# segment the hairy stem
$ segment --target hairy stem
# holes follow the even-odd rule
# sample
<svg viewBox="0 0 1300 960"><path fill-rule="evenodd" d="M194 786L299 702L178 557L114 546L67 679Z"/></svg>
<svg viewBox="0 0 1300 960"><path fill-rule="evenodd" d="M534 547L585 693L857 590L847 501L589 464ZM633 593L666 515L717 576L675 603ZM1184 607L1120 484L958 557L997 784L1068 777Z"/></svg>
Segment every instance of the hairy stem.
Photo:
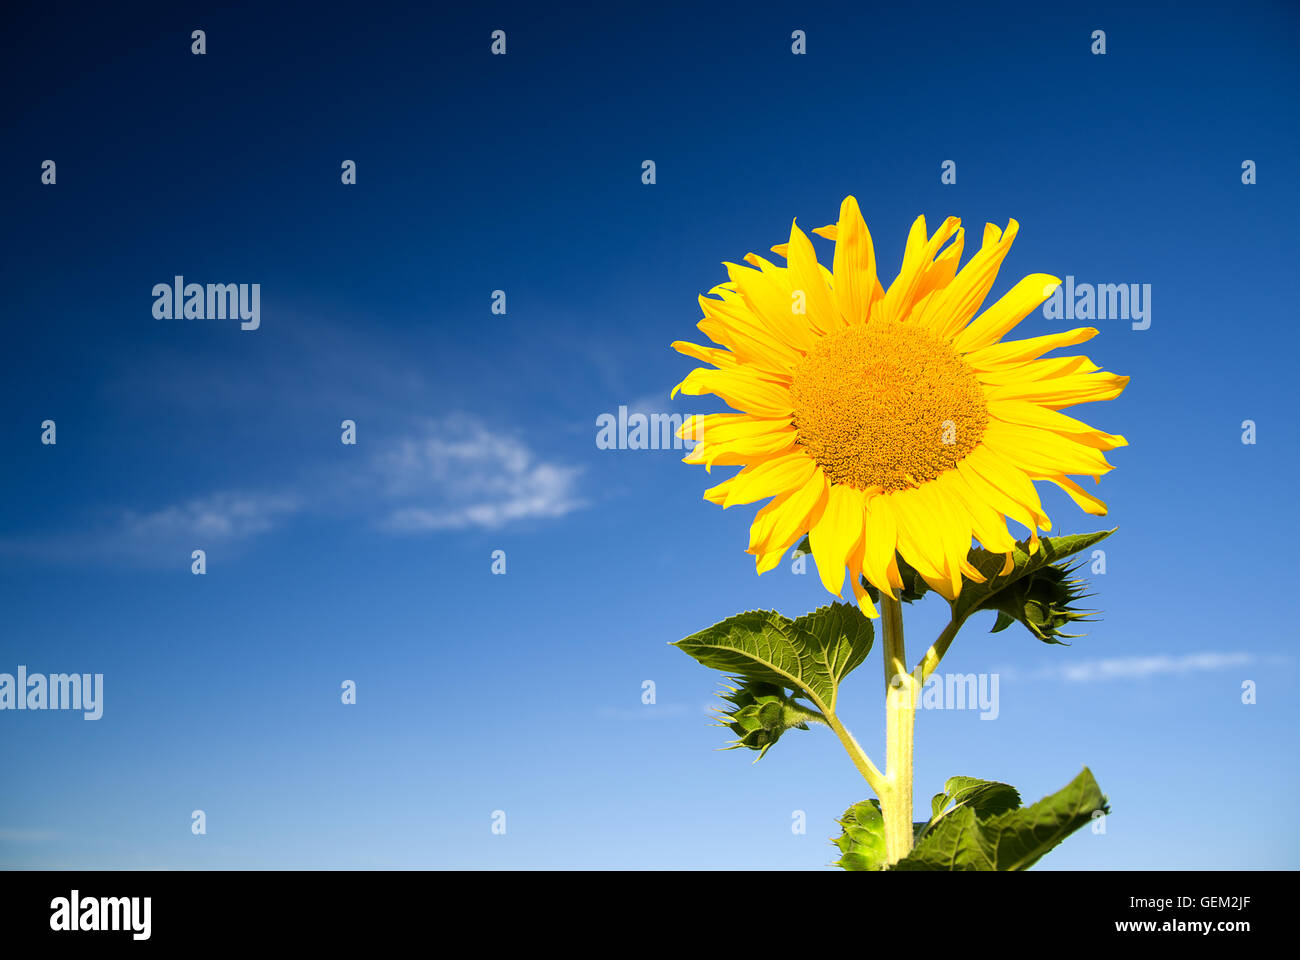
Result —
<svg viewBox="0 0 1300 960"><path fill-rule="evenodd" d="M843 725L833 711L827 710L824 714L825 721L836 734L860 773L879 797L883 799L885 788L885 778L851 734Z"/></svg>
<svg viewBox="0 0 1300 960"><path fill-rule="evenodd" d="M886 687L886 763L885 792L880 794L884 823L887 859L892 865L911 851L913 843L913 741L917 680L907 671L901 603L882 594L882 625L884 641L884 664Z"/></svg>
<svg viewBox="0 0 1300 960"><path fill-rule="evenodd" d="M936 668L948 649L963 623L965 618L958 619L953 617L917 665L915 675L919 683L924 683Z"/></svg>

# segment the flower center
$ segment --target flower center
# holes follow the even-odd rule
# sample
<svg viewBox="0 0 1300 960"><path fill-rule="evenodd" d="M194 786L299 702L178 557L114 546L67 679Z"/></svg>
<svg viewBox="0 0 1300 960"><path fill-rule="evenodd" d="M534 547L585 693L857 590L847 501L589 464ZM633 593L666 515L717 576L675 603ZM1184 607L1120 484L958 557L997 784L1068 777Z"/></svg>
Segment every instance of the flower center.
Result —
<svg viewBox="0 0 1300 960"><path fill-rule="evenodd" d="M877 486L888 492L918 486L954 467L980 442L988 421L987 405L979 379L948 342L915 324L871 322L826 337L809 352L794 371L790 389L798 440L832 482L862 489Z"/></svg>

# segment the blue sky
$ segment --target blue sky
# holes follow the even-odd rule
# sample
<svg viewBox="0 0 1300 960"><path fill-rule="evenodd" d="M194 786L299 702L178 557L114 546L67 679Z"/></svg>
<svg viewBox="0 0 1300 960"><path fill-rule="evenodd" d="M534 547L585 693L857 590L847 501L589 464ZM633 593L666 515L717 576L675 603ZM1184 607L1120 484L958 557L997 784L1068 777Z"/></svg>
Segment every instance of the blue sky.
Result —
<svg viewBox="0 0 1300 960"><path fill-rule="evenodd" d="M595 419L620 407L686 414L718 407L667 392L693 365L666 345L695 334L696 297L726 278L721 265L835 219L844 194L859 197L888 282L914 216L1022 224L994 296L1030 272L1152 287L1150 329L1105 319L1087 354L1133 380L1121 399L1086 409L1085 418L1130 440L1100 488L1118 528L1094 588L1106 618L1068 649L973 620L942 669L1000 675L999 718L950 709L918 716L916 795L924 801L955 773L1009 781L1035 800L1090 764L1114 808L1104 835L1075 835L1043 867L1296 867L1300 841L1279 803L1296 792L1294 414L1297 18L1293 5L1090 4L1086 13L1000 5L653 5L632 10L268 8L25 11L9 28L2 182L6 345L0 356L0 671L103 673L104 717L49 711L0 713L0 865L12 867L825 867L836 816L869 792L826 730L792 734L754 766L708 720L720 678L666 643L756 606L798 615L829 600L813 572L756 575L744 548L753 507L721 511L699 497L711 480L672 451L598 450ZM179 273L191 281L261 284L261 324L153 317L151 288ZM884 729L878 651L841 693L845 721L879 763ZM938 600L907 612L913 657L943 625ZM1043 498L1061 533L1097 526L1052 489ZM1036 313L1017 332L1028 337L1061 327ZM192 549L207 550L207 575L190 575ZM358 444L340 444L341 420L357 421ZM507 31L507 56L488 53L496 28ZM206 30L207 54L191 55L191 30ZM807 31L807 55L791 55L792 30ZM57 445L39 443L43 420L57 422ZM340 704L341 681L356 681L358 703ZM1107 54L1091 55L1092 30L1106 30ZM57 184L40 184L43 160L57 161ZM192 810L206 811L208 834L191 834ZM357 162L357 184L340 184L342 161ZM940 184L942 161L957 163L957 184ZM491 574L492 551L506 551L507 575ZM1256 161L1258 183L1241 183L1242 161ZM495 289L507 292L506 315L489 311Z"/></svg>

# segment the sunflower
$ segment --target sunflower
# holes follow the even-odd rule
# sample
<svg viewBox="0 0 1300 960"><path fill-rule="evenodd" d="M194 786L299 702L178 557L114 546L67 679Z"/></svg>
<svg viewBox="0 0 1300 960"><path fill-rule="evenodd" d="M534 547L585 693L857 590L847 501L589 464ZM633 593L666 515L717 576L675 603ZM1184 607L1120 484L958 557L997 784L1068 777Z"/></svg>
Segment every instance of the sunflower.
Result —
<svg viewBox="0 0 1300 960"><path fill-rule="evenodd" d="M1037 552L1039 531L1052 530L1033 481L1055 483L1086 513L1105 516L1106 506L1070 476L1100 476L1112 469L1103 452L1128 443L1058 411L1068 406L1118 397L1130 378L1106 373L1084 356L1044 357L1049 351L1082 343L1099 333L1091 326L1017 341L1001 339L1051 295L1061 281L1046 274L1030 274L977 316L1019 227L986 224L980 248L959 271L965 233L957 218L948 218L932 236L919 216L910 229L900 273L887 290L878 281L873 243L855 198L844 199L837 224L812 231L836 243L831 271L819 263L810 239L793 223L788 243L771 248L786 267L749 253L745 266L725 262L730 279L699 299L704 315L697 327L718 347L676 341L672 348L704 363L672 390L690 395L714 394L738 412L691 416L678 433L697 442L685 463L744 468L704 493L705 499L726 507L772 498L753 520L748 547L760 574L773 568L806 532L825 589L841 596L846 569L858 604L872 618L878 614L860 578L894 599L903 585L896 559L900 556L949 601L959 596L964 577L979 583L986 578L967 560L973 539L1011 564L1015 542L1005 522L1010 519L1030 530L1029 552Z"/></svg>

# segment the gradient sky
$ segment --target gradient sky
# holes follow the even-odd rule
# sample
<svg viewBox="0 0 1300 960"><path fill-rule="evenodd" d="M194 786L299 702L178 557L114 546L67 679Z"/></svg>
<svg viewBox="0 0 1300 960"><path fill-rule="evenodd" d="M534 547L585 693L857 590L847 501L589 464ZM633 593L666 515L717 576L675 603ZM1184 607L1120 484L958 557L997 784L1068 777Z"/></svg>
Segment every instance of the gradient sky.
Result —
<svg viewBox="0 0 1300 960"><path fill-rule="evenodd" d="M744 549L753 506L722 511L700 497L712 480L673 451L597 450L595 418L620 406L683 414L721 407L668 392L694 365L666 345L695 335L696 297L726 278L721 264L834 220L844 194L859 197L888 283L913 217L1022 224L993 295L1030 272L1152 287L1151 328L1106 319L1086 353L1134 379L1122 397L1080 415L1130 440L1099 489L1112 514L1097 522L1052 488L1041 493L1060 533L1119 525L1094 588L1106 617L1071 647L1044 646L1018 627L989 636L989 614L969 623L942 669L1000 675L998 720L959 710L918 715L916 791L920 806L955 773L1009 781L1034 800L1091 766L1114 809L1104 836L1080 831L1044 867L1297 867L1300 839L1284 804L1298 789L1294 593L1295 352L1297 10L1293 4L1088 4L1086 12L1048 12L1036 4L718 4L406 10L396 6L38 9L8 12L2 190L5 349L0 354L0 671L104 673L105 715L0 712L0 865L11 867L825 867L842 810L870 793L828 731L793 732L755 766L706 716L722 677L666 645L733 613L762 606L795 616L829 601L814 572L756 575ZM261 283L261 329L242 333L236 321L154 319L151 288L179 273L196 282ZM841 693L845 723L883 764L880 659L876 650ZM913 660L943 624L941 600L907 610ZM1062 328L1034 313L1018 336ZM190 575L190 550L207 550L208 574ZM338 442L343 418L358 422L357 446ZM507 30L507 56L488 53L495 28ZM807 31L808 54L791 55L791 30ZM189 53L194 28L207 30L207 55ZM57 421L57 446L39 443L44 419ZM358 704L340 704L341 681L357 682ZM1106 30L1107 55L1090 54L1092 30ZM507 315L490 313L492 290L507 291ZM57 185L39 183L44 159L57 161ZM208 835L191 835L193 809L206 811ZM357 162L357 185L339 183L344 159ZM507 575L490 573L495 549L507 551ZM940 163L952 159L958 183L940 184ZM641 184L644 159L657 162L657 184ZM506 811L507 834L491 833L492 811ZM1257 422L1258 443L1240 442L1245 419ZM1257 162L1258 184L1241 184L1246 159Z"/></svg>

